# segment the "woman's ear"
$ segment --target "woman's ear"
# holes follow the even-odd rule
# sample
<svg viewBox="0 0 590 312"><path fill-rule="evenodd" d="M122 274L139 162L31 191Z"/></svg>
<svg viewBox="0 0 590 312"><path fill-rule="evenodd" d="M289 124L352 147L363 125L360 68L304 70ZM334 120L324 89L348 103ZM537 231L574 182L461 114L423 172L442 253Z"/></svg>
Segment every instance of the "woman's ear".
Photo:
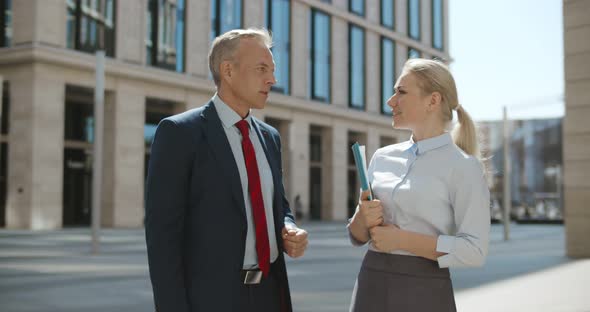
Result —
<svg viewBox="0 0 590 312"><path fill-rule="evenodd" d="M442 100L442 97L440 93L438 92L433 92L430 97L430 102L428 106L430 112L436 108L439 108L441 104Z"/></svg>

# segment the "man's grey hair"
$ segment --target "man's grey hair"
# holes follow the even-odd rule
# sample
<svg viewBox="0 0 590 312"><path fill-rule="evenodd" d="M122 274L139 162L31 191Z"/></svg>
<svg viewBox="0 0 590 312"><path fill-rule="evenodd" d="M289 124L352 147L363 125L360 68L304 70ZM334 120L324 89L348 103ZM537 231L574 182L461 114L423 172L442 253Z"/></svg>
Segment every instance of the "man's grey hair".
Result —
<svg viewBox="0 0 590 312"><path fill-rule="evenodd" d="M212 44L209 54L209 68L216 86L219 87L221 79L220 74L220 64L224 61L233 61L234 55L239 45L240 39L245 38L255 38L260 40L270 49L272 46L272 35L268 30L261 28L249 28L247 29L237 29L229 31L215 38Z"/></svg>

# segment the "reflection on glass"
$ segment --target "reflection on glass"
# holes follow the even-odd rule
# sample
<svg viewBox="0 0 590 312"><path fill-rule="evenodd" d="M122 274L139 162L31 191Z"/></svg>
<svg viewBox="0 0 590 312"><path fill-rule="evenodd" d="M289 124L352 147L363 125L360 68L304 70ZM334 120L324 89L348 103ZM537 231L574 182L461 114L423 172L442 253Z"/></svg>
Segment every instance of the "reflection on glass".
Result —
<svg viewBox="0 0 590 312"><path fill-rule="evenodd" d="M364 16L365 1L363 0L349 0L349 11L357 14L361 16Z"/></svg>
<svg viewBox="0 0 590 312"><path fill-rule="evenodd" d="M272 51L275 64L275 75L277 82L273 87L273 90L281 92L285 94L289 94L290 74L290 0L267 0L266 5L267 10L265 10L266 14L267 28L272 31L273 37L273 46Z"/></svg>
<svg viewBox="0 0 590 312"><path fill-rule="evenodd" d="M393 29L395 28L395 11L394 7L395 1L393 0L381 0L381 24L386 27Z"/></svg>
<svg viewBox="0 0 590 312"><path fill-rule="evenodd" d="M230 30L238 28L242 28L242 0L211 0L211 11L212 21L211 42L216 37Z"/></svg>
<svg viewBox="0 0 590 312"><path fill-rule="evenodd" d="M115 0L92 1L72 0L66 0L66 7L67 12L66 17L66 46L73 49L93 53L98 50L105 50L107 56L114 56L115 23L114 18L114 14Z"/></svg>
<svg viewBox="0 0 590 312"><path fill-rule="evenodd" d="M146 39L146 60L148 65L164 68L180 72L184 72L184 50L185 8L185 0L149 0L147 16Z"/></svg>
<svg viewBox="0 0 590 312"><path fill-rule="evenodd" d="M411 39L420 40L420 31L421 33L420 24L420 0L408 0L408 33Z"/></svg>
<svg viewBox="0 0 590 312"><path fill-rule="evenodd" d="M330 102L331 93L330 95L331 59L330 16L320 11L312 10L310 42L311 51L310 55L311 59L310 63L311 69L310 71L311 75L310 84L311 98L319 101Z"/></svg>
<svg viewBox="0 0 590 312"><path fill-rule="evenodd" d="M421 52L413 48L409 48L408 51L408 59L415 58L420 58L421 56Z"/></svg>
<svg viewBox="0 0 590 312"><path fill-rule="evenodd" d="M349 47L349 62L350 66L349 71L349 103L350 107L363 110L365 106L365 54L364 30L358 26L350 25L349 28L349 36L350 40Z"/></svg>
<svg viewBox="0 0 590 312"><path fill-rule="evenodd" d="M443 5L442 0L432 0L432 29L433 33L432 38L432 44L434 48L441 50L443 49Z"/></svg>
<svg viewBox="0 0 590 312"><path fill-rule="evenodd" d="M0 35L0 46L6 47L11 46L12 40L12 0L0 0L0 24L2 28L2 32Z"/></svg>
<svg viewBox="0 0 590 312"><path fill-rule="evenodd" d="M392 40L388 38L382 37L381 42L381 79L382 83L381 90L382 90L381 99L382 104L381 109L382 114L391 114L391 108L385 103L393 93L393 87L395 83L395 44Z"/></svg>

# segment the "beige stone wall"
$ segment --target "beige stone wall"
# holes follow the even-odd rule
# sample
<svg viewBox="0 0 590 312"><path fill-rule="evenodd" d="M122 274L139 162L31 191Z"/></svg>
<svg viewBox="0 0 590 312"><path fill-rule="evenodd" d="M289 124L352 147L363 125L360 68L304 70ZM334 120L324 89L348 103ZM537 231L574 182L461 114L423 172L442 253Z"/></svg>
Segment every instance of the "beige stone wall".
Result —
<svg viewBox="0 0 590 312"><path fill-rule="evenodd" d="M65 86L63 81L53 73L58 69L45 65L35 64L19 66L9 73L11 110L10 115L10 141L8 159L8 181L6 211L6 228L50 229L61 227L62 221L63 137Z"/></svg>
<svg viewBox="0 0 590 312"><path fill-rule="evenodd" d="M590 14L590 0L566 1L563 8L564 18L564 56L566 104L566 111L563 130L564 194L567 255L571 257L590 257L590 208L588 204L590 200L590 148L588 142L590 142L590 91L590 40Z"/></svg>
<svg viewBox="0 0 590 312"><path fill-rule="evenodd" d="M66 43L66 5L64 0L20 0L18 1L12 1L13 23L13 45L30 44L34 42L40 44L59 47L65 47Z"/></svg>

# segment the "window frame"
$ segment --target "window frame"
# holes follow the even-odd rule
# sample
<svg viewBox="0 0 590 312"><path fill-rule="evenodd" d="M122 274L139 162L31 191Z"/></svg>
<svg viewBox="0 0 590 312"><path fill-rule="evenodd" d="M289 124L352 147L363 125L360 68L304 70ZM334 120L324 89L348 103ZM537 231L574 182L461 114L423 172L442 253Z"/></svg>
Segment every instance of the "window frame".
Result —
<svg viewBox="0 0 590 312"><path fill-rule="evenodd" d="M332 78L332 31L331 33L332 27L331 23L332 21L330 14L320 10L313 8L311 10L311 25L310 30L311 32L310 45L310 98L313 100L320 101L326 103L331 103L332 97L332 87L330 82ZM328 43L328 68L327 72L328 76L328 84L327 91L328 97L326 98L316 95L315 80L316 80L315 69L315 46L314 44L316 36L317 30L316 32L315 17L317 15L322 15L326 17L328 21L327 25Z"/></svg>
<svg viewBox="0 0 590 312"><path fill-rule="evenodd" d="M274 91L288 95L291 93L292 87L291 70L292 72L292 51L291 46L292 30L291 24L292 16L292 0L278 0L288 2L289 8L287 23L289 37L287 42L288 60L287 72L286 77L287 77L286 88L282 86L273 85L270 90ZM272 16L273 2L276 0L266 0L266 15L267 13L266 25L268 30L272 31ZM273 51L273 55L277 53ZM273 50L274 46L273 47L271 50ZM280 79L277 80L280 82Z"/></svg>
<svg viewBox="0 0 590 312"><path fill-rule="evenodd" d="M357 110L362 111L366 111L366 99L367 97L366 86L366 31L363 27L349 22L348 33L348 74L348 107ZM353 97L352 80L352 68L353 58L352 54L353 46L352 40L353 34L353 29L359 29L362 34L362 41L363 41L361 45L363 50L362 61L362 90L362 107L358 107L354 105L352 95Z"/></svg>

